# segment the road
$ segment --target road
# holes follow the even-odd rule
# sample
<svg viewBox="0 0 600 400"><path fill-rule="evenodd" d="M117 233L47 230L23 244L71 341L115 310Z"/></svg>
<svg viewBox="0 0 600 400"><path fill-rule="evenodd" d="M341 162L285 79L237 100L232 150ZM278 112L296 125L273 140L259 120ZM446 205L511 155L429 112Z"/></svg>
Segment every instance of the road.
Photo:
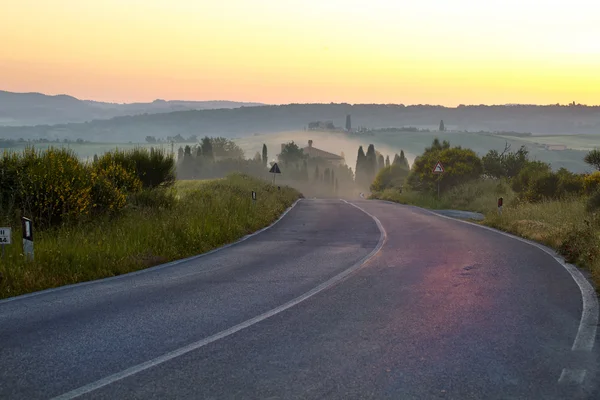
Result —
<svg viewBox="0 0 600 400"><path fill-rule="evenodd" d="M440 216L417 208L366 200L351 201L303 199L273 227L229 248L162 268L0 302L0 399L88 398L93 399L523 399L600 399L598 388L599 349L592 321L597 323L597 310L587 302L582 325L582 291L565 267L539 248L496 232Z"/></svg>

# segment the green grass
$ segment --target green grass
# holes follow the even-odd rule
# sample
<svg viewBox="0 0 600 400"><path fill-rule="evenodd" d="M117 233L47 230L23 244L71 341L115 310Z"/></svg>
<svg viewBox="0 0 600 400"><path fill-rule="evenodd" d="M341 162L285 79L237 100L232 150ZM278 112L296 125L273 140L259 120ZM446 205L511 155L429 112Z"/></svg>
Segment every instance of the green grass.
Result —
<svg viewBox="0 0 600 400"><path fill-rule="evenodd" d="M270 224L301 195L291 188L283 187L279 190L263 181L240 175L234 175L227 178L206 182L178 182L179 199L171 209L128 208L117 217L98 219L90 223L38 232L35 237L35 261L27 263L22 256L20 244L16 241L6 248L6 258L0 261L0 298L4 298L63 285L118 275L174 260L202 253L231 242ZM258 193L258 200L254 205L250 195L253 190Z"/></svg>

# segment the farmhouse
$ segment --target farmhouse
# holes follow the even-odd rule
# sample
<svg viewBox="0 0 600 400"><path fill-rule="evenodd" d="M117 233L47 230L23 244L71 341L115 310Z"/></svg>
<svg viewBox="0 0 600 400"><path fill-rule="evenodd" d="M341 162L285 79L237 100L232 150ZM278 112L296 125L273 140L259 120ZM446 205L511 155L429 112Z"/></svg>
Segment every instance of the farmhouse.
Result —
<svg viewBox="0 0 600 400"><path fill-rule="evenodd" d="M308 140L308 146L303 148L304 154L307 154L309 158L320 158L329 162L334 165L341 165L345 164L345 159L340 156L317 148L313 147L313 140Z"/></svg>
<svg viewBox="0 0 600 400"><path fill-rule="evenodd" d="M555 151L559 151L566 150L568 146L564 145L550 144L549 145L545 145L546 150Z"/></svg>

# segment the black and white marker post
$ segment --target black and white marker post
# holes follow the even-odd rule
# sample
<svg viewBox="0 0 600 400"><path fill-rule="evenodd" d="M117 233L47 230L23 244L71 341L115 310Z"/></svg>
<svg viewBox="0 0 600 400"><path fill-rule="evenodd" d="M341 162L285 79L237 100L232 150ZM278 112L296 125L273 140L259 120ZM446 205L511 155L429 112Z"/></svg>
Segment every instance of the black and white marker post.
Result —
<svg viewBox="0 0 600 400"><path fill-rule="evenodd" d="M256 204L257 196L256 192L254 191L252 191L252 198L253 204Z"/></svg>
<svg viewBox="0 0 600 400"><path fill-rule="evenodd" d="M33 225L31 220L22 216L21 223L22 221L23 243L23 250L25 255L28 259L33 260L34 256L33 232Z"/></svg>
<svg viewBox="0 0 600 400"><path fill-rule="evenodd" d="M498 214L501 215L502 215L503 203L503 198L501 197L499 198L498 199L498 204L497 202L498 208Z"/></svg>
<svg viewBox="0 0 600 400"><path fill-rule="evenodd" d="M4 259L5 251L5 245L10 245L11 243L11 228L9 227L0 227L0 242L2 249L1 251L2 255L2 259Z"/></svg>

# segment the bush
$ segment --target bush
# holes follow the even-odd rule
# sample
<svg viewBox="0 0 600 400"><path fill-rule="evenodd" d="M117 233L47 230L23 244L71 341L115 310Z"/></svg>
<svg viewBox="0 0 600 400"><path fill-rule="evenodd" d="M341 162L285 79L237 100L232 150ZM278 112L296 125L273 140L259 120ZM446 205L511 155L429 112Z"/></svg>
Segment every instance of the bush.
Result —
<svg viewBox="0 0 600 400"><path fill-rule="evenodd" d="M590 212L595 212L599 210L600 210L600 189L599 189L593 194L592 194L588 200L587 205L587 210Z"/></svg>
<svg viewBox="0 0 600 400"><path fill-rule="evenodd" d="M584 189L585 193L590 194L591 194L595 192L600 189L600 172L596 172L587 175L583 178L584 182Z"/></svg>
<svg viewBox="0 0 600 400"><path fill-rule="evenodd" d="M37 225L48 226L57 224L83 216L88 215L92 208L91 185L91 176L86 166L82 164L76 155L71 150L50 148L42 152L37 152L32 148L27 148L22 154L17 172L19 178L18 187L18 197L22 212L35 220Z"/></svg>
<svg viewBox="0 0 600 400"><path fill-rule="evenodd" d="M578 263L585 266L590 266L600 259L600 238L598 234L598 218L591 218L575 226L567 235L559 247L558 252L564 256L566 261L570 263Z"/></svg>
<svg viewBox="0 0 600 400"><path fill-rule="evenodd" d="M127 171L136 175L141 182L143 188L147 189L161 186L165 187L173 185L175 181L175 162L173 156L162 149L153 149L137 148L135 149L126 151L118 150L106 153L96 161L96 166L102 169L108 168L114 164L120 165Z"/></svg>
<svg viewBox="0 0 600 400"><path fill-rule="evenodd" d="M517 175L511 182L511 188L517 193L523 193L529 190L529 187L532 181L537 178L551 173L551 169L549 164L538 161L531 161L526 164Z"/></svg>
<svg viewBox="0 0 600 400"><path fill-rule="evenodd" d="M414 190L428 192L436 192L438 180L440 182L440 191L445 191L455 186L475 180L482 176L483 170L481 161L473 151L469 149L463 149L459 147L450 148L448 141L440 145L438 141L434 141L431 147L426 149L425 153L416 159L407 180L408 185ZM432 172L438 160L444 167L445 171L442 175L437 175Z"/></svg>
<svg viewBox="0 0 600 400"><path fill-rule="evenodd" d="M401 164L394 164L380 170L371 186L371 191L382 191L388 189L394 188L401 189L404 185L405 181L411 171L408 168Z"/></svg>

